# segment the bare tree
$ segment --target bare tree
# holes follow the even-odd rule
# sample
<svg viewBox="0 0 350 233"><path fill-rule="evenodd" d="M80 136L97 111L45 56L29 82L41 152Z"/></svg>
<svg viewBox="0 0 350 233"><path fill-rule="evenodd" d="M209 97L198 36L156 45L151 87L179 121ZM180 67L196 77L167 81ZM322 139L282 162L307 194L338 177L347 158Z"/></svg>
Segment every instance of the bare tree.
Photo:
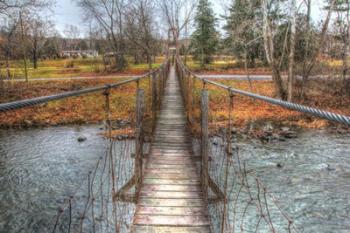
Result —
<svg viewBox="0 0 350 233"><path fill-rule="evenodd" d="M53 26L52 22L48 20L44 20L37 16L35 16L35 17L28 20L28 38L30 43L32 59L33 63L33 68L37 70L38 64L37 65L38 62L39 54L43 47L48 36L51 34Z"/></svg>
<svg viewBox="0 0 350 233"><path fill-rule="evenodd" d="M15 43L16 37L17 36L16 32L18 25L18 20L9 18L4 23L4 24L1 29L2 38L3 38L2 42L1 44L0 42L1 50L5 59L6 73L6 78L9 80L11 78L11 74L10 70L11 66L10 61L11 57L13 57L16 49Z"/></svg>
<svg viewBox="0 0 350 233"><path fill-rule="evenodd" d="M164 20L167 24L169 31L174 39L177 49L177 56L179 52L179 39L181 34L188 26L192 21L194 17L194 11L196 8L197 0L159 0L159 5L160 5Z"/></svg>
<svg viewBox="0 0 350 233"><path fill-rule="evenodd" d="M278 59L275 56L275 51L274 38L272 26L273 24L269 16L269 11L272 5L268 3L268 0L263 0L262 3L263 25L263 30L264 46L265 50L266 58L272 70L272 76L275 86L276 91L279 98L286 99L286 90L284 89L283 82L281 75L280 67Z"/></svg>
<svg viewBox="0 0 350 233"><path fill-rule="evenodd" d="M335 23L336 32L339 36L341 40L343 45L342 46L341 56L342 60L342 70L343 88L344 92L350 95L350 79L347 78L348 74L349 66L348 62L349 54L350 32L350 1L348 0L343 0L345 1L341 1L337 2L335 9L337 15Z"/></svg>
<svg viewBox="0 0 350 233"><path fill-rule="evenodd" d="M278 20L280 19L275 12L283 4L279 1L269 0L263 0L262 3L263 27L263 35L266 58L272 70L273 75L272 76L278 96L283 99L292 100L293 92L294 62L296 38L296 15L297 13L295 0L292 0L292 9L287 31L285 37L284 44L282 47L282 51L275 51L276 47L274 39L278 29L279 24ZM326 37L326 34L331 16L333 11L336 0L332 0L327 10L327 16L322 26L322 29L319 35L319 42L314 50L308 57L304 56L305 60L303 63L303 69L302 73L303 79L303 83L301 92L304 96L304 88L317 59L324 45ZM288 74L287 85L285 85L281 76L281 65L283 61L284 54L287 47L287 42L288 30L290 30L288 65ZM308 1L308 14L310 13L310 1ZM310 25L306 27L309 31ZM308 25L310 15L308 15ZM279 57L278 54L282 54Z"/></svg>
<svg viewBox="0 0 350 233"><path fill-rule="evenodd" d="M26 39L27 35L27 29L23 18L23 14L22 11L20 11L19 16L20 29L22 50L23 56L23 61L24 69L25 79L28 85L29 82L28 75L27 57L27 43Z"/></svg>
<svg viewBox="0 0 350 233"><path fill-rule="evenodd" d="M319 42L316 48L304 62L302 74L303 81L301 89L301 97L305 99L305 89L309 79L311 72L315 65L317 59L321 51L324 46L326 39L327 32L330 20L337 0L331 0L327 10L327 15L322 27L322 29L320 33L320 37ZM308 15L310 10L309 7L311 6L308 6ZM311 4L310 1L309 4ZM308 28L310 27L309 25Z"/></svg>
<svg viewBox="0 0 350 233"><path fill-rule="evenodd" d="M3 15L11 15L15 9L17 11L21 9L25 9L33 11L37 9L38 9L51 6L53 2L52 0L4 0L0 0L0 14Z"/></svg>
<svg viewBox="0 0 350 233"><path fill-rule="evenodd" d="M125 30L127 38L141 50L145 53L147 58L147 62L149 65L149 69L152 69L152 56L154 56L157 44L156 43L154 26L155 24L153 16L155 11L153 11L155 6L151 0L136 0L129 6L129 10L126 15L126 26Z"/></svg>
<svg viewBox="0 0 350 233"><path fill-rule="evenodd" d="M65 25L65 28L63 32L66 37L71 39L75 39L79 38L80 34L80 31L78 27L74 25Z"/></svg>
<svg viewBox="0 0 350 233"><path fill-rule="evenodd" d="M86 18L90 20L93 18L104 30L108 39L110 47L114 51L117 70L123 70L127 64L125 56L125 51L124 18L123 10L124 10L127 4L126 0L77 0L79 6L84 10Z"/></svg>
<svg viewBox="0 0 350 233"><path fill-rule="evenodd" d="M69 25L65 25L65 28L63 32L64 36L67 38L66 45L66 49L71 49L76 50L78 46L79 42L78 40L80 36L80 31L78 27L77 26L68 24Z"/></svg>

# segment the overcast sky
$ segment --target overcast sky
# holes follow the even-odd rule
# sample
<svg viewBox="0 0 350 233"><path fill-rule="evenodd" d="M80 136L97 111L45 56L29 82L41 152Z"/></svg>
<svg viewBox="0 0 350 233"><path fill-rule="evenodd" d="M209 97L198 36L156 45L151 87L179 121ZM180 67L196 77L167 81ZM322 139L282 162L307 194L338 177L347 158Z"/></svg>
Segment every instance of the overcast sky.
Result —
<svg viewBox="0 0 350 233"><path fill-rule="evenodd" d="M87 25L85 25L82 19L81 12L80 8L76 4L73 0L57 0L56 5L54 9L53 15L53 19L56 24L57 29L64 37L63 32L66 25L74 25L79 27L81 31L81 36L85 36L84 33L87 32ZM320 10L323 6L323 2L326 0L313 0L312 3L313 3L312 16L314 20L318 21L322 19L324 15ZM225 10L224 5L227 5L227 2L231 2L231 0L210 0L213 4L214 10L217 16L224 14ZM303 0L297 0L297 2L301 2ZM220 24L222 25L222 21Z"/></svg>
<svg viewBox="0 0 350 233"><path fill-rule="evenodd" d="M83 25L81 16L81 12L79 8L74 1L68 0L57 0L56 5L56 7L52 10L54 10L53 19L55 21L57 30L62 34L66 25L74 25L80 27L78 28L86 27L86 25Z"/></svg>

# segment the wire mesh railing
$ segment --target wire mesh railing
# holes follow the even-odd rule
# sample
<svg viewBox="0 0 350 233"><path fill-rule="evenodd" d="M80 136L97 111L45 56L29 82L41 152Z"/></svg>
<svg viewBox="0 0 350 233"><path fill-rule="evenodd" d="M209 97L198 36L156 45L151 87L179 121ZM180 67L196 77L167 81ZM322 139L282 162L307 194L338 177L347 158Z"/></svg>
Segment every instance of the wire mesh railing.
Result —
<svg viewBox="0 0 350 233"><path fill-rule="evenodd" d="M165 83L169 70L170 62L166 60L160 68L140 77L130 79L114 84L68 92L60 94L2 104L0 104L0 114L9 114L23 108L45 108L44 104L56 101L64 105L67 98L93 98L101 103L101 113L104 124L101 134L105 139L106 149L104 154L99 157L94 165L86 173L86 180L73 189L67 190L67 197L61 201L56 200L59 204L56 215L52 217L51 228L46 230L50 232L129 232L135 206L138 195L142 173L143 154L148 150L149 144L152 139L151 135L155 125L157 113L159 109Z"/></svg>
<svg viewBox="0 0 350 233"><path fill-rule="evenodd" d="M253 170L248 169L245 159L240 157L237 134L234 124L234 117L235 105L237 98L251 98L293 110L340 123L350 126L350 118L346 116L271 98L236 89L198 76L185 67L180 58L176 59L176 68L182 89L183 98L185 103L187 117L194 137L194 144L196 153L200 154L202 158L201 169L202 183L209 206L209 210L214 232L298 232L296 225L286 212L286 206L282 205L257 175L255 175Z"/></svg>

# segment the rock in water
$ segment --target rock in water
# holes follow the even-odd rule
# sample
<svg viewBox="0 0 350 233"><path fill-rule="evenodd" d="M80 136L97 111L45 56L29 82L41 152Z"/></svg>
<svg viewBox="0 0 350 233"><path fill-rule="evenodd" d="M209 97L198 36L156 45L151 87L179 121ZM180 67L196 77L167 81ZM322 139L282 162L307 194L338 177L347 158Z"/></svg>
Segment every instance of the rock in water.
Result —
<svg viewBox="0 0 350 233"><path fill-rule="evenodd" d="M77 139L78 142L83 142L87 140L88 139L84 136L79 136Z"/></svg>

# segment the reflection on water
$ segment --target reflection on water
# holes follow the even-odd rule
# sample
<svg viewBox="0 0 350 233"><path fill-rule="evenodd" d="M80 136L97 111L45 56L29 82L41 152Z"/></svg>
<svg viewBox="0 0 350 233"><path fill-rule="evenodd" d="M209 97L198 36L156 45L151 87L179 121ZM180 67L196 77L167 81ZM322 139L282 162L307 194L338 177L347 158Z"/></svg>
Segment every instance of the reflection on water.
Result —
<svg viewBox="0 0 350 233"><path fill-rule="evenodd" d="M57 209L68 195L72 195L86 179L88 173L94 168L96 161L105 156L108 143L99 134L98 126L86 127L65 127L11 131L7 130L0 131L0 232L51 232ZM283 142L273 142L266 144L253 140L238 143L241 160L246 162L247 169L256 174L280 201L281 205L295 221L297 227L303 232L347 232L350 227L350 201L350 135L335 135L320 131L309 131L301 134L298 139L293 139ZM85 142L79 143L76 139L82 135L88 137Z"/></svg>

